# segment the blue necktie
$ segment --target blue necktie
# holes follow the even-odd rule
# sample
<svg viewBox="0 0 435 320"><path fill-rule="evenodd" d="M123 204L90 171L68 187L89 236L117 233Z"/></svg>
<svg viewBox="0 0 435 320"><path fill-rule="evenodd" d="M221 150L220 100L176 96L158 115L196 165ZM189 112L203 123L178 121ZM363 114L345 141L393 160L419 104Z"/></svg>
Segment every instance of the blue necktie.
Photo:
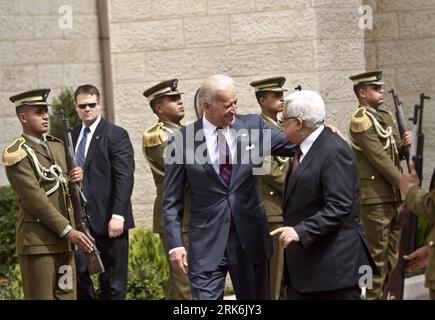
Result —
<svg viewBox="0 0 435 320"><path fill-rule="evenodd" d="M90 133L90 130L87 126L84 130L82 138L76 152L76 165L83 168L85 161L86 156L85 155L86 146L88 134Z"/></svg>
<svg viewBox="0 0 435 320"><path fill-rule="evenodd" d="M232 165L230 159L231 159L230 154L229 146L228 145L222 129L218 128L218 141L219 163L219 175L228 187L230 183L232 171Z"/></svg>

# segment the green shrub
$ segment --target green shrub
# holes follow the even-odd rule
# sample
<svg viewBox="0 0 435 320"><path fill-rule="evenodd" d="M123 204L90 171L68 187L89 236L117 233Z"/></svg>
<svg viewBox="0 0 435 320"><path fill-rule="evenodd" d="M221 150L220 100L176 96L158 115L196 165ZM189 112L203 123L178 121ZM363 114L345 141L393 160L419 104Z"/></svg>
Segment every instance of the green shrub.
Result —
<svg viewBox="0 0 435 320"><path fill-rule="evenodd" d="M52 115L50 115L50 135L54 136L60 139L63 139L63 125L60 120L56 114L63 108L65 115L69 121L70 127L73 127L81 122L75 110L74 101L74 97L72 89L63 88L58 98L54 98L52 105Z"/></svg>
<svg viewBox="0 0 435 320"><path fill-rule="evenodd" d="M141 228L136 228L133 233L130 243L129 262L129 274L127 299L141 300L150 299L164 299L168 276L168 267L163 247L159 237L148 230Z"/></svg>
<svg viewBox="0 0 435 320"><path fill-rule="evenodd" d="M3 280L0 284L0 300L20 300L24 299L22 287L21 275L19 265L15 264L14 268L11 269L7 277L7 279Z"/></svg>
<svg viewBox="0 0 435 320"><path fill-rule="evenodd" d="M0 279L6 277L10 269L16 265L17 259L15 247L16 238L16 225L18 221L19 213L19 205L17 197L11 187L0 187Z"/></svg>

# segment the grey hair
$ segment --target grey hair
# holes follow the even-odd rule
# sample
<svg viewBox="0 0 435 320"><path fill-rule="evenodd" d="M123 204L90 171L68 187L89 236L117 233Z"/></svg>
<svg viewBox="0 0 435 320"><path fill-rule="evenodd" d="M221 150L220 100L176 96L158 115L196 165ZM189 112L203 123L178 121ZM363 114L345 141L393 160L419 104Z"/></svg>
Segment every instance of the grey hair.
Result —
<svg viewBox="0 0 435 320"><path fill-rule="evenodd" d="M211 104L215 101L216 93L219 91L224 91L230 88L235 87L235 82L231 77L224 75L216 74L218 75L213 75L208 78L204 81L199 89L198 94L198 104L202 109L205 103Z"/></svg>
<svg viewBox="0 0 435 320"><path fill-rule="evenodd" d="M324 124L325 116L325 107L324 102L320 95L316 92L311 90L302 90L300 91L296 91L290 94L285 98L284 104L284 108L287 117L298 117L302 119L305 123L307 127L316 128Z"/></svg>

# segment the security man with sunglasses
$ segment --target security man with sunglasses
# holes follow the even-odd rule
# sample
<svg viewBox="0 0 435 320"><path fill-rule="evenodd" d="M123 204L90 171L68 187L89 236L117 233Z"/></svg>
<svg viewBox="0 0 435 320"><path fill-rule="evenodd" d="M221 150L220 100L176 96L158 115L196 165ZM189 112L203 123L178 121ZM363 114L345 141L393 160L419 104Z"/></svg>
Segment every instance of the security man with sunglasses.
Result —
<svg viewBox="0 0 435 320"><path fill-rule="evenodd" d="M165 167L164 156L164 151L167 145L168 137L181 128L180 122L184 117L185 113L181 96L182 92L177 91L178 79L171 79L159 83L147 89L143 94L149 102L152 111L158 118L158 122L143 133L143 152L151 170L156 187L156 195L153 212L153 232L158 233L164 247L169 267L169 272L168 283L166 289L166 300L191 300L189 280L187 275L176 271L170 262L164 234L162 215L162 206L164 186ZM187 244L188 232L189 206L185 204L184 216L183 235ZM186 203L189 198L186 194Z"/></svg>
<svg viewBox="0 0 435 320"><path fill-rule="evenodd" d="M401 162L405 154L404 146L411 143L411 132L406 132L403 137L399 137L398 128L390 112L381 106L384 101L384 92L382 78L382 71L372 71L349 77L353 82L354 90L359 102L359 106L352 116L350 123L350 138L352 148L358 159L360 175L361 219L366 231L372 255L379 273L373 275L373 289L367 289L366 299L386 299L385 287L389 274L395 267L398 257L398 248L400 237L400 229L399 208L405 198L401 195L400 186L400 178L402 173Z"/></svg>
<svg viewBox="0 0 435 320"><path fill-rule="evenodd" d="M78 87L74 94L76 111L82 122L73 129L72 134L77 164L84 170L83 190L87 200L86 211L89 217L90 225L90 231L96 241L96 245L101 254L101 258L106 271L100 275L101 299L110 299L122 300L126 298L128 277L128 263L129 239L128 230L134 227L131 198L134 182L134 171L135 167L133 149L127 130L108 122L100 116L101 110L100 93L95 86L87 84ZM77 272L77 293L78 299L97 299L96 294L87 267L87 257L79 250L75 253Z"/></svg>

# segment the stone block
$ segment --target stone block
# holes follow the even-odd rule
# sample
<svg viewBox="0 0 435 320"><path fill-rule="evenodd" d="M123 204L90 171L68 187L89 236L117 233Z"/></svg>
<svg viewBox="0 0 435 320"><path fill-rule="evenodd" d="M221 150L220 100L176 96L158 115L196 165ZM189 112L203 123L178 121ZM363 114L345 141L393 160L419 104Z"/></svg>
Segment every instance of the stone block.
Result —
<svg viewBox="0 0 435 320"><path fill-rule="evenodd" d="M208 16L204 17L184 18L184 37L186 46L198 46L215 45L228 44L230 35L229 28L229 21L228 16Z"/></svg>
<svg viewBox="0 0 435 320"><path fill-rule="evenodd" d="M403 94L419 93L423 92L434 91L435 83L435 67L425 66L415 67L417 66L403 66L397 68L397 80L398 86ZM414 104L418 103L418 98L416 97Z"/></svg>
<svg viewBox="0 0 435 320"><path fill-rule="evenodd" d="M82 61L88 63L100 62L100 56L99 39L66 39L64 40L52 40L50 44L50 49L53 53L53 58L52 63L66 63L64 64L77 63ZM47 48L47 52L49 51Z"/></svg>
<svg viewBox="0 0 435 320"><path fill-rule="evenodd" d="M316 10L316 17L317 33L316 38L324 40L329 39L339 39L364 38L364 30L359 27L360 16L357 7L350 7L348 8L337 9L321 8Z"/></svg>
<svg viewBox="0 0 435 320"><path fill-rule="evenodd" d="M435 61L435 43L435 38L427 38L425 39L416 39L392 41L380 41L377 43L378 57L378 65L390 67L396 66L413 65L420 66L434 63Z"/></svg>
<svg viewBox="0 0 435 320"><path fill-rule="evenodd" d="M232 14L244 12L253 12L256 10L255 5L255 1L249 0L212 0L208 2L208 15L225 14Z"/></svg>
<svg viewBox="0 0 435 320"><path fill-rule="evenodd" d="M373 18L373 29L371 30L367 29L365 33L366 36L366 40L389 40L398 39L399 35L399 28L398 21L396 13L381 13L379 14L375 14Z"/></svg>
<svg viewBox="0 0 435 320"><path fill-rule="evenodd" d="M31 22L33 17L27 16L21 17L18 21L16 16L1 16L0 23L0 40L10 40L33 39L33 26Z"/></svg>
<svg viewBox="0 0 435 320"><path fill-rule="evenodd" d="M365 63L364 48L364 43L362 39L343 40L339 39L337 40L324 40L316 41L316 53L315 55L316 67L321 70L330 70L357 69L363 67Z"/></svg>
<svg viewBox="0 0 435 320"><path fill-rule="evenodd" d="M16 117L15 108L13 103L9 101L9 97L10 97L18 93L19 92L13 91L0 91L0 100L2 104L3 107L2 112L2 117L4 118L8 117L11 118ZM5 86L0 81L0 86L1 88L5 88ZM3 140L3 139L1 135L0 136L0 144ZM0 69L0 75L2 72L0 67Z"/></svg>
<svg viewBox="0 0 435 320"><path fill-rule="evenodd" d="M99 39L99 33L98 16L93 14L91 15L78 15L78 14L74 16L73 24L73 28L70 30L67 29L63 31L64 37L68 39Z"/></svg>
<svg viewBox="0 0 435 320"><path fill-rule="evenodd" d="M408 10L410 11L415 10L422 10L431 9L435 8L435 2L432 0L416 0L412 1L404 0L377 0L378 12L389 12L394 11L398 12Z"/></svg>
<svg viewBox="0 0 435 320"><path fill-rule="evenodd" d="M2 66L15 64L16 60L15 50L14 43L11 41L0 41L0 65Z"/></svg>
<svg viewBox="0 0 435 320"><path fill-rule="evenodd" d="M15 47L16 61L22 64L30 64L53 63L55 57L53 49L52 44L49 40L35 40L31 41L19 41L15 42Z"/></svg>
<svg viewBox="0 0 435 320"><path fill-rule="evenodd" d="M309 71L314 70L315 66L315 62L314 41L297 41L293 42L279 43L276 46L276 52L273 46L268 54L271 54L272 56L277 55L279 59L278 65L263 65L264 70L268 70L278 72L294 72ZM263 69L261 72L264 73Z"/></svg>
<svg viewBox="0 0 435 320"><path fill-rule="evenodd" d="M34 33L36 39L45 39L62 38L64 32L59 26L59 17L55 15L42 15L33 17ZM76 22L74 17L73 23Z"/></svg>
<svg viewBox="0 0 435 320"><path fill-rule="evenodd" d="M231 32L231 42L239 44L246 43L273 42L315 39L315 11L312 9L304 9L302 10L291 10L276 12L269 12L235 15L230 16Z"/></svg>
<svg viewBox="0 0 435 320"><path fill-rule="evenodd" d="M256 7L257 11L268 10L279 10L288 9L293 10L291 9L307 8L311 7L311 1L309 0L257 0L256 3Z"/></svg>
<svg viewBox="0 0 435 320"><path fill-rule="evenodd" d="M64 77L64 65L60 64L52 65L37 65L38 75L38 82L40 86L48 88L61 87L66 85Z"/></svg>
<svg viewBox="0 0 435 320"><path fill-rule="evenodd" d="M18 2L16 1L4 0L0 0L0 15L3 16L14 16L18 14Z"/></svg>
<svg viewBox="0 0 435 320"><path fill-rule="evenodd" d="M30 16L41 15L46 15L50 14L50 0L41 0L37 1L31 0L18 0L18 10L19 10L18 14L21 16L32 15ZM24 21L26 20L21 20Z"/></svg>
<svg viewBox="0 0 435 320"><path fill-rule="evenodd" d="M71 6L73 14L96 14L97 12L97 5L96 0L51 0L51 4L50 8L52 13L59 14L60 18L59 9L61 6L66 5ZM110 1L110 5L114 5L111 3L114 1ZM125 2L129 2L131 1L127 1Z"/></svg>
<svg viewBox="0 0 435 320"><path fill-rule="evenodd" d="M198 15L206 15L207 11L207 0L156 0L152 2L152 7L153 17L158 18L186 17Z"/></svg>
<svg viewBox="0 0 435 320"><path fill-rule="evenodd" d="M366 68L367 70L376 69L377 65L377 52L376 43L374 42L365 42L365 49L364 51L366 64Z"/></svg>
<svg viewBox="0 0 435 320"><path fill-rule="evenodd" d="M435 22L435 6L434 10L420 11L407 12L399 13L399 33L401 39L409 39L418 38L435 37L435 32L434 28Z"/></svg>
<svg viewBox="0 0 435 320"><path fill-rule="evenodd" d="M142 51L183 48L182 19L172 20L166 20L144 22L124 23L112 24L112 53L124 53L134 51Z"/></svg>
<svg viewBox="0 0 435 320"><path fill-rule="evenodd" d="M115 82L119 83L126 82L142 82L145 78L145 62L144 53L128 53L124 54L117 54L113 55L114 72L114 76Z"/></svg>
<svg viewBox="0 0 435 320"><path fill-rule="evenodd" d="M86 63L86 61L76 62L78 63L66 64L64 66L64 73L63 77L65 86L71 87L75 90L76 87L83 84L88 83L92 84L100 88L101 92L103 91L101 87L102 85L102 74L101 65L99 62L91 63ZM60 88L59 84L57 87Z"/></svg>
<svg viewBox="0 0 435 320"><path fill-rule="evenodd" d="M339 71L331 72L333 71L321 72L319 75L320 93L324 100L329 103L330 102L351 101L354 99L355 95L354 96L352 81L348 79L352 74L356 74L360 71L363 72L363 69L356 69L358 70Z"/></svg>
<svg viewBox="0 0 435 320"><path fill-rule="evenodd" d="M340 8L349 7L356 8L363 4L361 0L313 0L312 2L312 6L316 8Z"/></svg>
<svg viewBox="0 0 435 320"><path fill-rule="evenodd" d="M152 0L131 0L127 1L119 0L111 0L111 19L110 21L115 23L120 22L145 21L152 17Z"/></svg>
<svg viewBox="0 0 435 320"><path fill-rule="evenodd" d="M23 91L30 90L29 88L38 88L38 75L36 66L28 65L19 65L17 66L8 66L3 68L4 76L4 85L2 89L3 90L17 92Z"/></svg>
<svg viewBox="0 0 435 320"><path fill-rule="evenodd" d="M155 119L151 116L146 117L149 115L150 108L146 99L142 94L146 87L145 87L143 83L131 83L127 84L119 84L114 87L114 94L115 116L116 123L123 125L131 119L137 119L137 126L147 127L151 125Z"/></svg>

